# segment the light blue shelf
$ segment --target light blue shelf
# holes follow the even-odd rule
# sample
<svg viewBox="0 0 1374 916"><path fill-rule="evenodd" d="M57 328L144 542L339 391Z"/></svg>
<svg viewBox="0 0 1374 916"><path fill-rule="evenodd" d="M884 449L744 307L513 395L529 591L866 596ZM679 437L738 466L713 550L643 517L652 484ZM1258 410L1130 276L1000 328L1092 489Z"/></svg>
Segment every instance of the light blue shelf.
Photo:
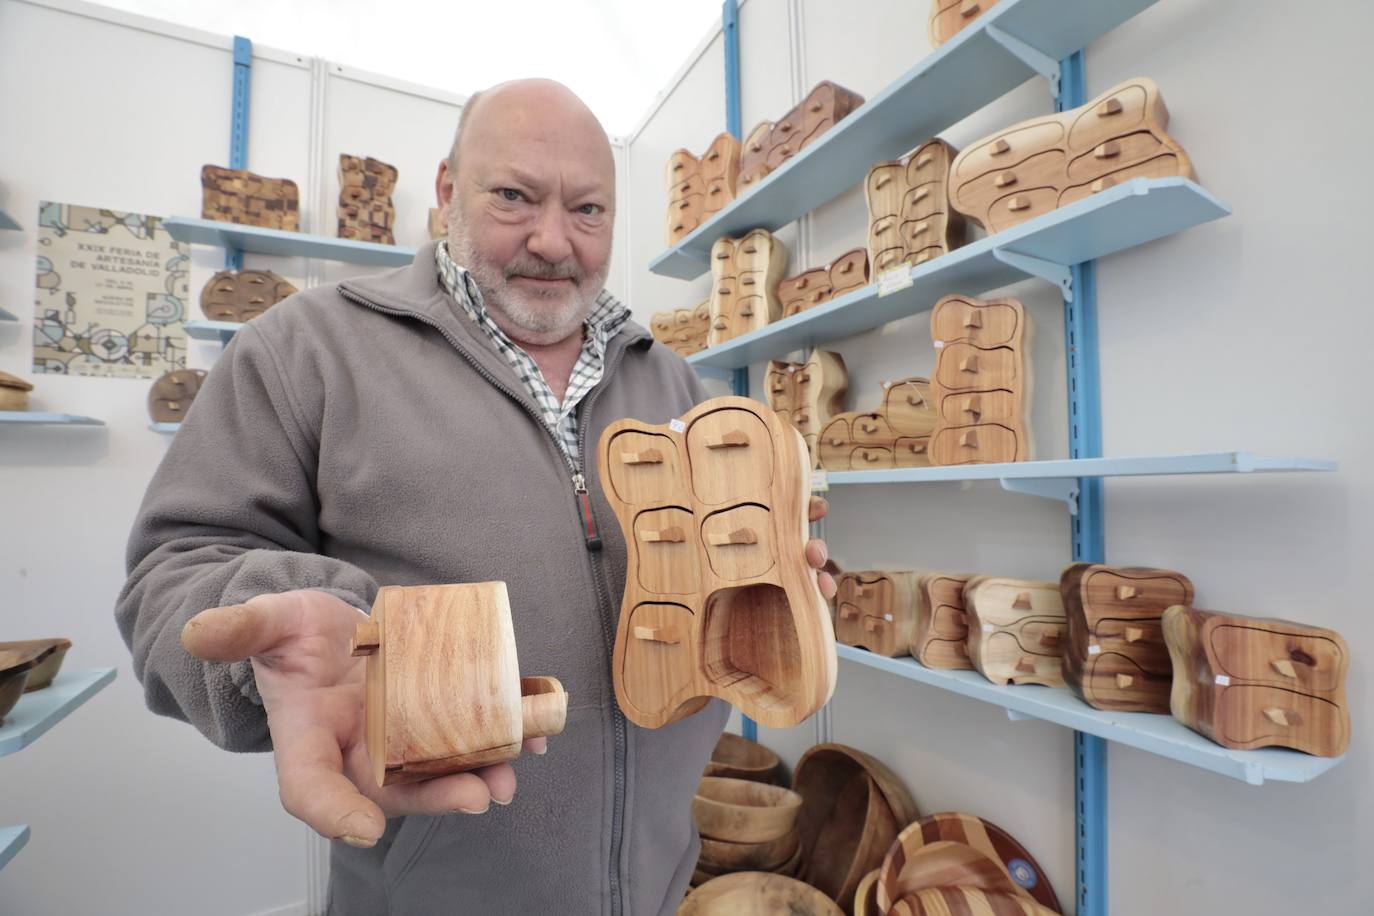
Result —
<svg viewBox="0 0 1374 916"><path fill-rule="evenodd" d="M930 309L940 297L955 292L972 295L1013 283L1042 271L1057 282L1070 265L1116 253L1230 214L1228 207L1196 183L1183 178L1145 179L1141 177L1080 200L911 268L911 286L881 298L876 283L687 357L690 365L716 373L782 357L797 350L843 338Z"/></svg>
<svg viewBox="0 0 1374 916"><path fill-rule="evenodd" d="M16 231L22 229L21 225L5 211L0 210L0 230L9 230Z"/></svg>
<svg viewBox="0 0 1374 916"><path fill-rule="evenodd" d="M19 320L17 316L2 308L0 308L0 323L7 322L18 322Z"/></svg>
<svg viewBox="0 0 1374 916"><path fill-rule="evenodd" d="M857 185L875 162L900 156L1036 75L1037 70L1008 49L1017 44L1041 53L1036 67L1057 77L1058 62L1157 2L1153 0L1002 0L940 48L930 54L816 141L649 264L653 273L685 279L694 278L708 271L710 247L717 239L758 228L776 230ZM912 31L924 43L924 25L912 22Z"/></svg>
<svg viewBox="0 0 1374 916"><path fill-rule="evenodd" d="M89 417L51 412L27 411L0 411L0 423L28 424L37 425L47 424L58 425L105 426L103 421Z"/></svg>
<svg viewBox="0 0 1374 916"><path fill-rule="evenodd" d="M179 429L182 423L164 422L155 422L149 424L150 431L163 434L175 434Z"/></svg>
<svg viewBox="0 0 1374 916"><path fill-rule="evenodd" d="M412 262L416 249L236 224L218 221L181 217L171 217L163 221L163 225L172 237L181 241L263 254L321 259L373 266L402 266Z"/></svg>
<svg viewBox="0 0 1374 916"><path fill-rule="evenodd" d="M87 700L114 680L116 673L115 668L100 668L73 672L61 671L48 687L23 695L0 727L0 757L15 753L29 745Z"/></svg>
<svg viewBox="0 0 1374 916"><path fill-rule="evenodd" d="M188 336L197 340L216 342L225 344L243 327L245 323L210 320L191 320L184 323L183 327Z"/></svg>
<svg viewBox="0 0 1374 916"><path fill-rule="evenodd" d="M3 869L26 844L29 838L30 831L26 824L14 827L0 827L0 869Z"/></svg>
<svg viewBox="0 0 1374 916"><path fill-rule="evenodd" d="M1266 781L1307 782L1338 765L1344 758L1316 757L1295 751L1274 748L1246 751L1227 749L1208 740L1167 715L1108 712L1091 708L1066 689L1037 686L997 686L975 671L928 669L910 657L888 658L848 646L836 645L838 657L915 681L1000 706L1013 718L1040 719L1257 785Z"/></svg>

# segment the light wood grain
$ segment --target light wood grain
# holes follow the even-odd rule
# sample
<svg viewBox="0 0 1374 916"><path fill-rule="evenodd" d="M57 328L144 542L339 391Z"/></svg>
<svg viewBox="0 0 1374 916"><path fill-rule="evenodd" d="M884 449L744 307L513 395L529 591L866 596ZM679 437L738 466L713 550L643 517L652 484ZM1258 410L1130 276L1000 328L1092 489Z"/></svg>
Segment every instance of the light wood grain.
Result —
<svg viewBox="0 0 1374 916"><path fill-rule="evenodd" d="M781 762L776 753L763 745L726 731L719 738L704 772L705 777L725 777L773 783L778 780Z"/></svg>
<svg viewBox="0 0 1374 916"><path fill-rule="evenodd" d="M968 619L968 654L973 667L996 684L1038 684L1048 686L1064 686L1062 675L1062 647L1067 638L1067 622L1058 583L983 576L970 579L963 592Z"/></svg>
<svg viewBox="0 0 1374 916"><path fill-rule="evenodd" d="M927 667L941 669L972 669L967 646L968 620L963 597L964 587L972 576L968 574L925 573L918 576L916 587L916 620L910 645L910 654Z"/></svg>
<svg viewBox="0 0 1374 916"><path fill-rule="evenodd" d="M969 887L940 887L920 890L897 901L888 912L888 916L1004 916L1059 916L1058 912L1042 906L1034 901L1015 895Z"/></svg>
<svg viewBox="0 0 1374 916"><path fill-rule="evenodd" d="M50 685L73 643L64 637L8 642L0 642L0 671L28 667L28 677L22 692L27 693L42 689Z"/></svg>
<svg viewBox="0 0 1374 916"><path fill-rule="evenodd" d="M1168 713L1172 680L1171 666L1160 620L1165 609L1176 604L1192 605L1193 583L1181 573L1168 570L1078 563L1069 565L1061 575L1060 587L1066 611L1069 637L1064 647L1064 675L1067 685L1091 706L1105 710Z"/></svg>
<svg viewBox="0 0 1374 916"><path fill-rule="evenodd" d="M981 15L996 4L999 0L931 0L931 9L928 21L928 32L932 47L938 47L949 40L961 30L971 24Z"/></svg>
<svg viewBox="0 0 1374 916"><path fill-rule="evenodd" d="M783 869L797 852L799 845L799 834L794 827L778 838L761 842L735 842L702 836L699 867L705 870L713 869L723 873L735 871L777 871Z"/></svg>
<svg viewBox="0 0 1374 916"><path fill-rule="evenodd" d="M740 168L740 194L783 165L804 148L817 140L836 124L864 102L862 97L829 81L822 81L812 88L804 99L775 122L762 121L751 130L743 145Z"/></svg>
<svg viewBox="0 0 1374 916"><path fill-rule="evenodd" d="M653 314L650 323L650 330L653 337L683 357L688 356L705 349L710 323L710 301L708 298L694 307Z"/></svg>
<svg viewBox="0 0 1374 916"><path fill-rule="evenodd" d="M875 163L864 177L869 219L868 253L873 272L879 274L903 264L914 266L955 249L964 242L964 219L950 205L948 198L948 179L956 151L942 140L932 139L898 159Z"/></svg>
<svg viewBox="0 0 1374 916"><path fill-rule="evenodd" d="M800 796L787 789L750 780L713 777L703 777L693 800L694 819L700 836L740 843L755 843L773 841L795 830L802 801Z"/></svg>
<svg viewBox="0 0 1374 916"><path fill-rule="evenodd" d="M791 916L843 916L843 911L820 891L800 881L785 876L756 872L743 872L715 878L701 885L691 892L677 909L678 916L777 916L782 913Z"/></svg>
<svg viewBox="0 0 1374 916"><path fill-rule="evenodd" d="M868 285L869 279L868 251L860 247L844 253L825 266L814 268L780 281L778 291L783 317L789 317L815 307L847 293Z"/></svg>
<svg viewBox="0 0 1374 916"><path fill-rule="evenodd" d="M714 215L736 198L741 160L741 147L739 141L728 133L720 133L699 158L686 149L680 149L671 154L665 168L664 179L668 194L667 223L667 243L671 246Z"/></svg>
<svg viewBox="0 0 1374 916"><path fill-rule="evenodd" d="M1176 719L1219 744L1241 750L1279 745L1319 756L1341 756L1349 745L1351 724L1345 688L1350 653L1342 637L1333 630L1280 620L1198 610L1178 605L1164 611L1163 628L1173 667L1171 710Z"/></svg>
<svg viewBox="0 0 1374 916"><path fill-rule="evenodd" d="M681 419L681 431L625 419L609 426L600 439L599 465L606 494L626 535L628 574L612 663L617 700L627 717L642 727L657 728L700 709L703 697L721 697L767 727L790 727L815 712L833 693L837 666L830 614L802 551L809 534L810 461L800 435L765 406L748 398L728 397L703 402ZM665 477L666 462L639 464L644 439L652 438L665 456L672 455L678 475Z"/></svg>
<svg viewBox="0 0 1374 916"><path fill-rule="evenodd" d="M883 382L884 400L875 412L851 412L834 414L818 435L817 452L820 466L829 470L873 470L900 467L919 467L929 465L929 435L937 420L929 380L922 377L909 377L900 380Z"/></svg>
<svg viewBox="0 0 1374 916"><path fill-rule="evenodd" d="M892 657L907 654L915 630L917 573L910 571L870 571L848 571L839 578L837 594L836 640L847 645L864 648L876 654Z"/></svg>
<svg viewBox="0 0 1374 916"><path fill-rule="evenodd" d="M879 908L876 899L876 891L880 870L874 869L866 874L860 881L856 889L852 909L853 916L882 916L884 911Z"/></svg>
<svg viewBox="0 0 1374 916"><path fill-rule="evenodd" d="M711 255L712 289L710 300L710 322L707 339L707 346L716 346L737 336L763 327L781 316L781 304L777 294L777 288L785 268L787 253L782 243L765 230L756 230L738 239L725 237L717 240L713 246Z"/></svg>
<svg viewBox="0 0 1374 916"><path fill-rule="evenodd" d="M848 376L842 357L836 353L815 349L806 363L770 362L765 375L765 391L768 404L778 415L798 431L806 444L812 467L819 467L820 459L818 441L821 430L841 410L848 385Z"/></svg>
<svg viewBox="0 0 1374 916"><path fill-rule="evenodd" d="M299 193L296 183L288 179L271 179L243 170L230 169L206 164L201 170L202 198L202 218L206 219L299 232Z"/></svg>
<svg viewBox="0 0 1374 916"><path fill-rule="evenodd" d="M1148 78L1137 78L1118 84L1080 108L1019 123L970 145L955 159L949 185L954 209L994 233L1135 177L1196 176L1189 156L1167 133L1168 113L1157 85Z"/></svg>
<svg viewBox="0 0 1374 916"><path fill-rule="evenodd" d="M566 715L567 697L556 678L520 678L505 582L381 588L369 619L359 624L353 643L353 655L366 656L365 731L374 779L379 786L410 782L515 759L523 739L561 733Z"/></svg>

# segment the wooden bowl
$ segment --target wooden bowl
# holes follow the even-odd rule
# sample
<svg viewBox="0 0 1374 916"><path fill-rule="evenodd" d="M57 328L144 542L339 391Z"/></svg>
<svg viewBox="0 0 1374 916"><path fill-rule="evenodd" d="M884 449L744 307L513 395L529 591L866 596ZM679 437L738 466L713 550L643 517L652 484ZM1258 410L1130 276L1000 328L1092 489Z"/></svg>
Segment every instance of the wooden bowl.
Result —
<svg viewBox="0 0 1374 916"><path fill-rule="evenodd" d="M774 752L760 744L731 733L723 733L715 746L703 776L736 778L768 783L776 783L781 761Z"/></svg>
<svg viewBox="0 0 1374 916"><path fill-rule="evenodd" d="M793 789L804 799L798 822L804 858L803 879L833 898L842 907L849 909L861 877L880 866L899 829L918 815L910 795L890 769L862 752L840 744L824 744L811 748L797 764Z"/></svg>
<svg viewBox="0 0 1374 916"><path fill-rule="evenodd" d="M910 895L922 885L965 885L991 891L1013 892L1053 912L1060 911L1059 903L1042 870L1029 852L1004 830L990 822L969 814L946 812L923 817L904 829L891 846L884 859L877 889L877 903L885 911L891 909L899 898Z"/></svg>
<svg viewBox="0 0 1374 916"><path fill-rule="evenodd" d="M14 707L22 695L30 673L31 667L15 667L7 671L0 673L0 725L4 724L4 718Z"/></svg>
<svg viewBox="0 0 1374 916"><path fill-rule="evenodd" d="M901 898L887 912L888 916L947 916L952 913L994 913L1000 916L1060 916L1058 911L1050 909L1020 894L1007 894L970 887L941 887L925 889Z"/></svg>
<svg viewBox="0 0 1374 916"><path fill-rule="evenodd" d="M800 835L795 829L781 837L761 843L737 843L703 837L699 865L705 870L715 870L720 872L749 870L764 871L774 871L786 864L798 850L800 843Z"/></svg>
<svg viewBox="0 0 1374 916"><path fill-rule="evenodd" d="M703 777L693 801L693 815L701 837L741 843L756 843L774 840L794 830L802 801L800 796L788 789L749 780L720 777Z"/></svg>
<svg viewBox="0 0 1374 916"><path fill-rule="evenodd" d="M865 875L858 884L855 894L852 912L854 916L882 916L883 912L877 905L875 893L880 872L879 869L874 869Z"/></svg>
<svg viewBox="0 0 1374 916"><path fill-rule="evenodd" d="M677 916L777 916L782 913L791 916L844 916L843 911L821 892L802 882L785 876L758 872L741 872L715 878L704 883L688 894L677 910Z"/></svg>
<svg viewBox="0 0 1374 916"><path fill-rule="evenodd" d="M12 658L37 657L29 675L25 692L29 692L40 689L49 685L58 672L65 656L72 644L70 640L63 638L32 640L0 643L0 654L4 654L8 650L19 654Z"/></svg>

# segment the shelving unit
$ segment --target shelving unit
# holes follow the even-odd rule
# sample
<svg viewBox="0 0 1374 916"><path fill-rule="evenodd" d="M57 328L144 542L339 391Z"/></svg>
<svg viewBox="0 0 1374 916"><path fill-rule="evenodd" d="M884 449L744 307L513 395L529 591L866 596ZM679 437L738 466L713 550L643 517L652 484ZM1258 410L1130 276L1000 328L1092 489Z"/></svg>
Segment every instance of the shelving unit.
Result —
<svg viewBox="0 0 1374 916"><path fill-rule="evenodd" d="M187 336L197 340L213 342L217 342L224 345L243 327L245 323L211 320L193 320L185 322L183 326Z"/></svg>
<svg viewBox="0 0 1374 916"><path fill-rule="evenodd" d="M411 263L415 254L415 249L280 230L186 217L168 217L162 224L173 238L184 242L214 246L231 251L320 259L374 266L401 266Z"/></svg>
<svg viewBox="0 0 1374 916"><path fill-rule="evenodd" d="M61 413L33 411L0 411L0 423L42 425L105 426L104 421L88 417Z"/></svg>
<svg viewBox="0 0 1374 916"><path fill-rule="evenodd" d="M4 868L8 863L26 844L29 838L30 832L26 824L13 827L0 827L0 869Z"/></svg>
<svg viewBox="0 0 1374 916"><path fill-rule="evenodd" d="M910 657L888 658L847 646L837 646L839 658L1005 708L1011 719L1033 718L1053 723L1257 785L1266 781L1307 782L1338 765L1344 758L1323 758L1279 748L1244 751L1227 749L1195 733L1167 714L1105 712L1091 708L1066 689L1035 686L996 686L974 670L930 670Z"/></svg>
<svg viewBox="0 0 1374 916"><path fill-rule="evenodd" d="M1153 4L1157 0L1002 0L944 45L936 50L805 149L652 262L649 267L653 273L690 280L708 271L710 247L719 238L758 228L777 230L858 184L872 163L902 154L1040 73L1051 82L1051 94L1059 94L1059 62Z"/></svg>

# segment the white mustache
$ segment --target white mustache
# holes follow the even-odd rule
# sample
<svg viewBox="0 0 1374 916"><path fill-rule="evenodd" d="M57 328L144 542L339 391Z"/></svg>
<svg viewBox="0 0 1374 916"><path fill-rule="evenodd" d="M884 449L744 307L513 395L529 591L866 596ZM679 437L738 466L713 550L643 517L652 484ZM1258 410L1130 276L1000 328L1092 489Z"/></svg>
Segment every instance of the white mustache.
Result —
<svg viewBox="0 0 1374 916"><path fill-rule="evenodd" d="M555 264L540 260L521 260L506 266L503 272L506 280L516 276L550 280L565 279L573 280L575 284L581 285L583 277L581 270L576 265L565 263Z"/></svg>

